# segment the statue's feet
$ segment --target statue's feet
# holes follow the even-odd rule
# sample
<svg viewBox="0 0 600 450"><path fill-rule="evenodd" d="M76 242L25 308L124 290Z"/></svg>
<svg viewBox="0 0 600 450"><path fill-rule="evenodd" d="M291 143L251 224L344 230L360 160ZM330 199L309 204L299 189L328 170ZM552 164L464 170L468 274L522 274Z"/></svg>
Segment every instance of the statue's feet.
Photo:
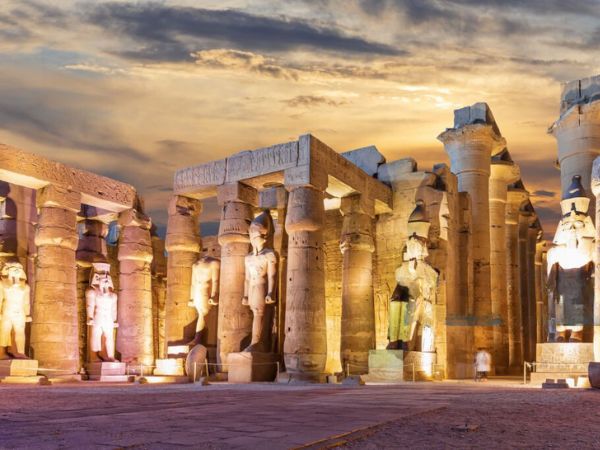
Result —
<svg viewBox="0 0 600 450"><path fill-rule="evenodd" d="M31 359L24 354L15 352L13 353L9 353L12 358L15 359L22 360L26 360Z"/></svg>

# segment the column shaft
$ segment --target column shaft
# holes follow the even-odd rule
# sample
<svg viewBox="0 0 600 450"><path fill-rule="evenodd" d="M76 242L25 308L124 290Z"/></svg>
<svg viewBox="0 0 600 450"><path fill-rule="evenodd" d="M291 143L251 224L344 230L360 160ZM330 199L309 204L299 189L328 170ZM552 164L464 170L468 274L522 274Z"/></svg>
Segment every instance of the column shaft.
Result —
<svg viewBox="0 0 600 450"><path fill-rule="evenodd" d="M536 274L536 267L535 263L536 251L536 246L539 229L530 225L527 236L527 279L528 301L527 305L528 315L527 327L528 329L526 345L528 349L527 353L531 360L535 360L536 354L537 326L537 321Z"/></svg>
<svg viewBox="0 0 600 450"><path fill-rule="evenodd" d="M61 370L52 374L76 374L79 370L79 348L78 313L76 280L76 260L75 253L78 241L76 226L76 215L80 208L80 194L50 185L37 191L37 204L39 212L35 241L38 253L36 268L36 284L31 339L32 357L39 361L40 367Z"/></svg>
<svg viewBox="0 0 600 450"><path fill-rule="evenodd" d="M121 214L119 221L121 229L118 254L120 274L119 279L118 310L118 324L116 348L120 354L122 362L154 365L154 342L152 304L152 288L151 265L153 255L150 228L150 220L135 210L130 210Z"/></svg>
<svg viewBox="0 0 600 450"><path fill-rule="evenodd" d="M375 348L375 324L373 292L373 253L375 248L372 233L372 216L361 211L359 206L360 198L342 198L342 214L344 215L340 248L343 254L342 279L341 351L342 367L346 368L349 363L351 373L368 373L368 352Z"/></svg>
<svg viewBox="0 0 600 450"><path fill-rule="evenodd" d="M286 369L293 378L312 380L318 380L324 370L327 356L325 305L325 284L323 247L324 195L322 191L310 186L291 187L288 204L288 213L286 217L286 229L289 241L288 248L287 288L286 303L286 334L284 349Z"/></svg>
<svg viewBox="0 0 600 450"><path fill-rule="evenodd" d="M174 196L171 200L169 206L169 214L165 246L168 254L167 267L167 289L165 322L166 346L177 346L187 344L195 337L196 310L188 306L190 298L192 267L198 257L200 249L199 220L201 205L199 201L180 196ZM168 349L163 350L168 354Z"/></svg>

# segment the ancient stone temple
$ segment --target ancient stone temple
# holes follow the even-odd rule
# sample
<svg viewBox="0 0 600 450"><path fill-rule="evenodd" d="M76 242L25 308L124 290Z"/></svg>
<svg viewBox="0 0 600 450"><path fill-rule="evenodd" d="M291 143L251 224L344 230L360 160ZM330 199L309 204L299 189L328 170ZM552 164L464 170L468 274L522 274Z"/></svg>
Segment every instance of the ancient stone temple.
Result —
<svg viewBox="0 0 600 450"><path fill-rule="evenodd" d="M88 364L101 361L129 364L134 372L142 364L151 366L158 355L153 342L161 337L153 332L160 287L154 290L155 278L151 263L155 260L157 268L164 257L159 245L154 246L150 219L143 214L142 204L133 186L58 163L0 144L0 263L3 267L2 317L7 319L19 299L16 280L21 279L21 285L28 283L26 316L31 318L24 328L25 347L19 342L3 341L3 352L13 357L0 362L0 377L19 374L14 359L27 358L39 365L37 371L51 377L73 377L84 373ZM19 276L13 275L18 267L22 268Z"/></svg>
<svg viewBox="0 0 600 450"><path fill-rule="evenodd" d="M192 267L203 255L198 223L203 202L215 197L222 211L219 229L220 259L217 321L205 325L217 332L214 359L221 374L233 373L242 353L255 338L257 312L245 306L249 271L262 274L266 302L273 305L271 359L288 378L316 381L337 373L400 380L410 372L420 377L471 377L473 352L481 346L493 354L497 373L522 372L523 360L533 360L541 325L545 283L542 266L545 252L540 224L506 142L487 104L480 103L455 111L454 124L438 136L450 158L450 166L441 163L428 170L418 170L416 161L410 158L390 162L373 146L339 154L312 135L301 135L298 140L233 155L227 158L183 169L176 172L167 233L168 264L166 309L167 353L179 375L195 334L197 315L188 305L193 284ZM270 272L277 281L268 281L265 269L248 268L248 254L263 254L251 243L253 219L270 214L275 236L271 247L277 266ZM205 342L211 360L211 343Z"/></svg>

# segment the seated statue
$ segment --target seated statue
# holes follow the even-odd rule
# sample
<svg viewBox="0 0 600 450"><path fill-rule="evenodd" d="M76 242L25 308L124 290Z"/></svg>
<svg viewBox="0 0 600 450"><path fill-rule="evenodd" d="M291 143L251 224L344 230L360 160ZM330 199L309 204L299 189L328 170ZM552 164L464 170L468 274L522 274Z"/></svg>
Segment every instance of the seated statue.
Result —
<svg viewBox="0 0 600 450"><path fill-rule="evenodd" d="M547 254L549 302L549 340L560 342L582 342L585 338L584 333L593 323L594 270L593 257L593 245L595 234L595 228L588 214L589 201L581 184L581 176L574 176L571 184L561 203L562 217L557 228L552 247Z"/></svg>
<svg viewBox="0 0 600 450"><path fill-rule="evenodd" d="M195 337L189 344L192 345L200 344L201 338L201 333L206 326L205 319L212 306L218 305L219 274L220 270L220 260L216 258L208 256L202 256L192 267L191 301L187 304L191 307L196 308L198 315L196 326Z"/></svg>
<svg viewBox="0 0 600 450"><path fill-rule="evenodd" d="M434 352L434 316L433 305L437 294L438 272L424 260L428 255L427 244L430 224L426 219L423 201L418 201L417 205L409 219L408 228L409 235L404 254L404 261L395 274L397 286L390 302L389 323L389 342L388 349L418 350L424 352ZM420 335L420 343L414 341Z"/></svg>
<svg viewBox="0 0 600 450"><path fill-rule="evenodd" d="M110 273L110 264L106 263L93 263L93 269L91 277L90 286L86 291L85 295L86 301L87 323L90 327L90 349L97 357L100 361L115 362L115 344L114 329L118 327L117 318L117 295L114 291L114 287Z"/></svg>
<svg viewBox="0 0 600 450"><path fill-rule="evenodd" d="M30 309L30 289L27 283L27 277L22 265L17 262L6 262L2 268L1 273L0 300L0 359L28 359L25 353L25 323L31 322ZM14 332L14 341L11 339Z"/></svg>
<svg viewBox="0 0 600 450"><path fill-rule="evenodd" d="M243 303L251 308L253 315L252 337L251 344L243 351L271 352L274 314L274 306L276 302L275 291L277 284L277 257L275 251L266 245L272 241L274 227L270 214L267 209L254 219L251 223L249 231L252 252L245 257L245 282Z"/></svg>

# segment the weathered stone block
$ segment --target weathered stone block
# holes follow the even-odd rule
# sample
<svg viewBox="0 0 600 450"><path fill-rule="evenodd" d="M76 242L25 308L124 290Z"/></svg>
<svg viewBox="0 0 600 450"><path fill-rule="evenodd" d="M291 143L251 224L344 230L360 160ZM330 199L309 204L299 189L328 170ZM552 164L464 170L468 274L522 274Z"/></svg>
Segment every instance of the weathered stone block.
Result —
<svg viewBox="0 0 600 450"><path fill-rule="evenodd" d="M247 352L239 352L237 353L229 353L228 360L229 369L228 382L233 383L268 382L275 381L277 373L277 366L278 356L273 353Z"/></svg>
<svg viewBox="0 0 600 450"><path fill-rule="evenodd" d="M23 377L35 376L37 375L38 365L38 360L22 360L10 359L8 360L0 360L0 377L13 376L25 376Z"/></svg>

